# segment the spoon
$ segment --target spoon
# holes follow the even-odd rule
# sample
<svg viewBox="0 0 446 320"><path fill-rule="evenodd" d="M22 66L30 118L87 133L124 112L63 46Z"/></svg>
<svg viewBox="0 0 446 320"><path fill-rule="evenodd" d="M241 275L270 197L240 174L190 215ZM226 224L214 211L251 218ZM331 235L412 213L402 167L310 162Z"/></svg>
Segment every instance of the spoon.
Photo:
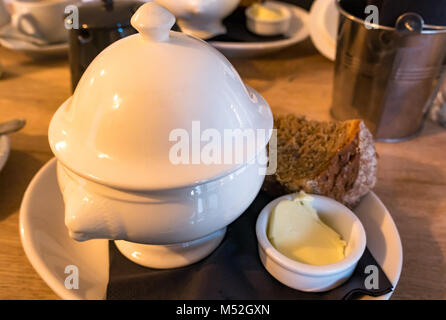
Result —
<svg viewBox="0 0 446 320"><path fill-rule="evenodd" d="M25 126L26 122L26 120L22 119L17 119L9 121L0 123L0 136L5 134L9 134L10 133L15 132L21 129Z"/></svg>

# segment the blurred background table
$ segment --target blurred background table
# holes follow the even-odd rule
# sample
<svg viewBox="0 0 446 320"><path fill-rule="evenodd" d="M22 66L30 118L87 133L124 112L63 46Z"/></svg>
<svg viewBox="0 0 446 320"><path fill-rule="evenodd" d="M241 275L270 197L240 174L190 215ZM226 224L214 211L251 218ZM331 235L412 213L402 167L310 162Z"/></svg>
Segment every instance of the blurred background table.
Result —
<svg viewBox="0 0 446 320"><path fill-rule="evenodd" d="M9 160L0 174L0 299L54 299L58 298L37 274L28 261L21 246L18 225L20 202L27 186L33 176L45 162L52 158L47 139L47 129L52 115L60 105L70 94L70 78L67 58L34 61L27 56L0 48L0 60L3 66L4 73L0 80L0 121L21 117L27 118L27 126L21 131L10 136L12 149ZM400 232L404 250L404 264L400 281L392 299L421 299L425 298L446 299L446 130L428 121L420 136L412 141L395 144L377 143L379 155L379 178L375 191L390 211ZM304 114L313 119L329 119L329 108L331 99L333 64L318 54L309 40L272 56L241 60L231 60L246 82L257 90L267 99L275 114L290 112Z"/></svg>

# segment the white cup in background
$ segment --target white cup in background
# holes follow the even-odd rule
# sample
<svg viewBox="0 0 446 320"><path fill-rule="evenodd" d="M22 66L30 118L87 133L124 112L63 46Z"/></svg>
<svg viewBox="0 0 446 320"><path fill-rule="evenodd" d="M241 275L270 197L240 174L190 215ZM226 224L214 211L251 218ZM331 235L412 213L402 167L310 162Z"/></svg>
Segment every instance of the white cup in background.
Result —
<svg viewBox="0 0 446 320"><path fill-rule="evenodd" d="M63 42L67 40L68 34L64 24L64 13L66 6L80 1L76 0L41 0L37 1L23 0L13 0L11 3L12 24L17 30L26 35L36 37L51 43Z"/></svg>

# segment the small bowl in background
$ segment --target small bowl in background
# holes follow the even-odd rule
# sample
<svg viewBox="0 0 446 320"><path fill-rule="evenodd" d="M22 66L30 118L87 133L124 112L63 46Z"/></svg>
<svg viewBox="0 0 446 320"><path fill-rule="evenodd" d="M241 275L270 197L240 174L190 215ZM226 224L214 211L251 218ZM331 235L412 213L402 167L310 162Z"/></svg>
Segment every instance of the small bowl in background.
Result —
<svg viewBox="0 0 446 320"><path fill-rule="evenodd" d="M264 36L271 36L283 34L289 30L291 18L291 13L288 7L279 3L275 2L266 2L261 4L261 5L281 12L282 18L276 20L262 19L255 16L253 12L254 10L254 6L250 6L245 10L246 18L247 18L246 23L248 30L256 34Z"/></svg>
<svg viewBox="0 0 446 320"><path fill-rule="evenodd" d="M346 241L347 245L345 249L345 258L338 262L331 264L319 266L302 263L291 259L282 254L272 245L267 236L267 229L270 213L279 202L283 200L293 200L297 195L297 193L280 197L269 203L261 212L257 220L256 227L256 233L258 241L258 248L261 261L268 272L275 278L282 283L294 289L309 292L321 292L330 290L344 283L352 274L366 247L366 236L365 231L360 221L352 211L340 203L334 200L323 196L315 195L311 195L314 199L312 205L316 209L321 220L341 235L342 239Z"/></svg>

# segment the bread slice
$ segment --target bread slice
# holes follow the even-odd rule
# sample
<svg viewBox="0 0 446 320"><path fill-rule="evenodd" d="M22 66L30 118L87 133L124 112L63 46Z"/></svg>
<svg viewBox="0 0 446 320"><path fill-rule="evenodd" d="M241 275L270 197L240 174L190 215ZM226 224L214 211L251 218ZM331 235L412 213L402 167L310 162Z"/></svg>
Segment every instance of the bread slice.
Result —
<svg viewBox="0 0 446 320"><path fill-rule="evenodd" d="M350 207L354 207L359 201L361 196L367 193L376 184L377 159L372 135L361 120L320 122L293 115L286 115L275 118L275 127L277 131L277 169L275 174L266 176L263 189L274 196L303 190L308 193L324 195L341 202Z"/></svg>

